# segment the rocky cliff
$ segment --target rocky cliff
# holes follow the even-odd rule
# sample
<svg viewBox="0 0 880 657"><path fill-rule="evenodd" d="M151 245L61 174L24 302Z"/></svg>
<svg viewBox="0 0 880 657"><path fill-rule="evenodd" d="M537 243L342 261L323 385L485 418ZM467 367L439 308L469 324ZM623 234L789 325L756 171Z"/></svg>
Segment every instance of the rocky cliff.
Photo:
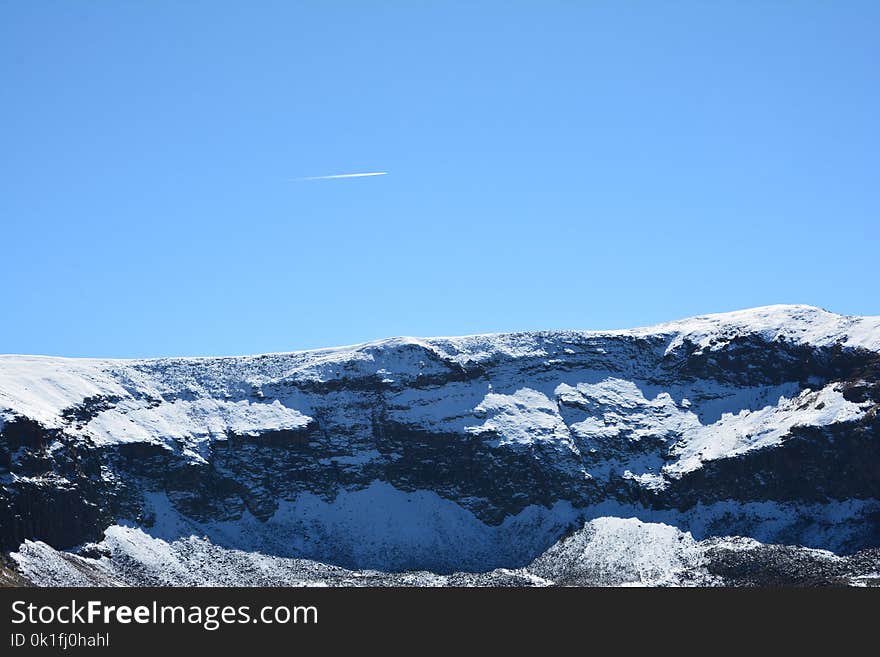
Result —
<svg viewBox="0 0 880 657"><path fill-rule="evenodd" d="M92 360L0 355L0 547L32 582L203 583L393 582L419 571L418 583L862 583L875 581L880 530L880 318L840 316L809 306L772 306L624 331L527 333L427 339L401 338L337 349L246 357L139 360Z"/></svg>

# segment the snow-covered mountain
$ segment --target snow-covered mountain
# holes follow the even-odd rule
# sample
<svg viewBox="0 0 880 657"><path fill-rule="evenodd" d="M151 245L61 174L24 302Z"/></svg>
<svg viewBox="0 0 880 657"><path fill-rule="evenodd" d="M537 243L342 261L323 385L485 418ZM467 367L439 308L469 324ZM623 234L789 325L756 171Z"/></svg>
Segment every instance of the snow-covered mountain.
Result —
<svg viewBox="0 0 880 657"><path fill-rule="evenodd" d="M873 583L880 565L880 317L841 316L808 306L771 306L631 330L539 332L428 339L400 338L342 348L244 357L108 360L0 355L0 549L10 553L7 575L40 584L112 583L127 584L646 584Z"/></svg>

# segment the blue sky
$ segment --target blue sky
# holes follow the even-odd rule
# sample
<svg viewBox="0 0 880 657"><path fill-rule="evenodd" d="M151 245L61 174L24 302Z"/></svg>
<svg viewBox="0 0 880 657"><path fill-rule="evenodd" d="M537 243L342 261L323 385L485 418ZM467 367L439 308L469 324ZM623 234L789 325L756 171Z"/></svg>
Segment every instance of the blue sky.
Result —
<svg viewBox="0 0 880 657"><path fill-rule="evenodd" d="M3 2L0 6L0 149L0 272L4 311L0 325L0 352L122 357L256 353L345 344L396 335L444 335L533 329L630 327L696 314L774 303L809 303L842 313L879 314L880 234L880 3L872 2L212 2ZM385 177L307 181L296 178L362 171L389 171Z"/></svg>

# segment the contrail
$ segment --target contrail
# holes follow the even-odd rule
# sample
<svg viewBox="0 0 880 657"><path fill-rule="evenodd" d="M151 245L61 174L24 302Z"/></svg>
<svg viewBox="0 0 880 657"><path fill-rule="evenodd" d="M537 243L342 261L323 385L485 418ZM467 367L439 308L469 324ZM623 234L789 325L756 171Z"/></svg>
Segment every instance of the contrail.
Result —
<svg viewBox="0 0 880 657"><path fill-rule="evenodd" d="M317 176L299 178L296 180L307 181L315 180L338 179L364 177L387 175L389 172L364 172L362 173L353 173Z"/></svg>

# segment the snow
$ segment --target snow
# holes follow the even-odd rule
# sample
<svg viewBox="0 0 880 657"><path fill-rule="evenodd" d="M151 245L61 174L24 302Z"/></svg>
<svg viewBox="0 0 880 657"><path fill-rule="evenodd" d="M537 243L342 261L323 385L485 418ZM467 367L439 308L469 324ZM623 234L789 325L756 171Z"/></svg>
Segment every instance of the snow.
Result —
<svg viewBox="0 0 880 657"><path fill-rule="evenodd" d="M536 441L545 440L565 444L572 452L577 452L567 427L559 414L557 404L542 393L528 388L523 388L510 395L490 393L473 409L477 415L487 415L488 419L481 425L464 427L466 432L478 435L488 432L499 435L497 439L488 442L493 445L530 444Z"/></svg>
<svg viewBox="0 0 880 657"><path fill-rule="evenodd" d="M645 523L635 518L601 517L588 522L582 529L555 545L530 566L530 570L547 579L565 584L596 586L676 586L690 583L704 585L719 583L705 571L704 546L695 541L691 534L662 523Z"/></svg>
<svg viewBox="0 0 880 657"><path fill-rule="evenodd" d="M50 428L60 426L60 412L90 396L126 394L124 390L108 370L113 362L90 359L73 359L33 356L20 356L0 355L0 414L4 409L33 419Z"/></svg>
<svg viewBox="0 0 880 657"><path fill-rule="evenodd" d="M163 494L153 493L150 498L157 520L151 529L118 524L108 528L100 544L86 546L92 558L59 551L37 541L27 541L11 556L28 579L41 586L143 585L176 586L477 585L481 584L643 586L711 585L721 583L705 571L706 551L716 548L745 551L768 545L802 545L801 551L833 562L841 559L833 551L846 550L848 537L861 531L880 510L880 502L864 500L811 504L727 501L698 506L686 512L652 509L610 502L579 511L561 507L550 513L532 508L499 528L490 528L432 493L396 491L382 483L330 504L308 497L282 510L265 526L248 516L239 523L196 523L178 513ZM442 573L410 569L430 566L431 550L451 549L452 559L464 553L464 561L446 561L449 570L469 567L486 574ZM363 565L356 571L339 566L341 554L356 552L373 567L407 569L398 573L381 572ZM715 526L720 522L739 535L719 536ZM401 550L416 549L406 564L398 559ZM578 521L579 530L558 541L565 529ZM343 550L333 553L334 541L343 541ZM855 585L877 576L868 572ZM520 551L512 561L511 544ZM357 531L366 538L358 545ZM311 552L302 548L311 540ZM399 507L414 504L409 511Z"/></svg>
<svg viewBox="0 0 880 657"><path fill-rule="evenodd" d="M615 586L669 586L720 583L705 572L703 555L707 546L694 540L690 534L661 523L645 523L633 518L602 517L591 521L582 529L551 547L532 563L519 568L499 568L488 571L485 578L459 573L445 575L426 571L412 570L400 573L385 573L370 569L352 570L313 560L269 555L253 550L244 550L218 545L206 537L193 535L170 540L156 537L138 528L115 525L106 530L104 539L91 549L103 554L98 557L86 557L58 551L41 542L27 541L12 556L23 574L40 586L251 586L404 585L427 586L514 582L521 586L547 586L555 583Z"/></svg>
<svg viewBox="0 0 880 657"><path fill-rule="evenodd" d="M427 569L442 573L457 570L485 571L495 567L524 564L558 539L579 515L568 502L558 502L550 508L532 505L497 525L487 525L465 508L428 490L404 491L380 481L374 481L364 489L340 492L332 502L307 492L290 501L281 500L277 511L264 523L246 512L241 519L232 521L197 522L180 514L163 493L148 494L148 501L156 522L144 531L171 543L181 537L206 536L215 543L248 552L261 552L278 556L317 559L344 566L392 571Z"/></svg>
<svg viewBox="0 0 880 657"><path fill-rule="evenodd" d="M394 455L380 453L372 439L372 413L380 407L387 421L443 436L479 439L495 450L555 450L566 467L572 463L601 483L618 476L655 491L708 462L781 444L797 426L821 427L863 419L871 404L846 401L840 384L813 379L806 390L797 381L743 386L711 379L682 379L663 385L654 381L655 365L688 342L703 351L715 351L740 335L804 345L880 351L880 317L848 317L807 306L769 306L623 331L559 331L423 339L401 338L331 349L244 357L122 360L0 355L0 426L19 415L99 445L142 441L178 449L195 461L205 458L212 442L228 435L254 436L271 431L306 429L320 417L322 433L338 442L317 464L335 464L353 472ZM120 518L97 547L108 555L89 558L56 551L42 543L27 541L14 556L24 572L38 582L74 585L143 583L196 585L370 583L384 571L413 571L394 577L397 584L440 584L460 581L455 571L472 571L539 585L573 579L582 583L672 585L713 582L703 569L704 543L722 526L745 536L725 546L784 543L843 550L880 508L876 501L854 500L817 505L723 501L682 512L608 502L581 510L561 501L550 507L531 506L490 526L465 507L430 490L402 491L380 480L358 489L340 489L332 501L307 493L279 502L275 515L262 522L246 511L238 521L199 523L180 514L162 492L145 493L156 524L136 527ZM91 397L105 400L74 421L68 412ZM633 348L630 338L648 338L649 357ZM554 545L577 522L584 528Z"/></svg>
<svg viewBox="0 0 880 657"><path fill-rule="evenodd" d="M564 403L585 409L586 416L583 420L570 422L571 432L591 446L600 447L611 439L639 440L666 436L676 440L677 444L672 453L677 459L663 467L663 472L676 477L700 467L706 461L731 457L778 443L796 426L820 427L860 419L871 404L860 405L845 400L837 384L830 384L817 391L804 390L789 397L780 394L776 401L762 406L775 393L794 393L798 386L790 384L717 395L736 407L748 400L755 402L756 408L740 408L736 413L723 412L716 422L703 423L699 408L690 403L678 405L668 392L660 392L652 399L636 382L610 377L599 382L574 386L562 384L556 390L557 397ZM657 473L631 471L627 478L642 480L651 487L661 486ZM715 387L715 393L725 393L722 387ZM703 393L711 391L712 385L703 387Z"/></svg>
<svg viewBox="0 0 880 657"><path fill-rule="evenodd" d="M101 412L89 423L89 435L97 445L124 442L142 442L164 444L182 443L197 454L201 445L211 439L221 439L230 431L240 435L255 435L267 431L304 429L312 419L297 410L285 407L277 400L265 403L242 400L235 402L201 398L193 401L178 400L151 408L143 408L129 402Z"/></svg>
<svg viewBox="0 0 880 657"><path fill-rule="evenodd" d="M689 341L702 350L716 350L737 336L752 335L770 341L784 339L790 343L880 350L880 317L847 317L809 306L779 305L681 320L651 327L619 331L568 331L481 335L452 338L397 338L347 347L245 357L136 360L85 359L0 355L0 423L20 415L100 445L139 441L177 447L197 461L211 443L231 431L242 435L306 428L319 411L328 431L368 435L373 398L346 383L367 380L380 387L388 420L438 433L485 436L489 445L499 449L516 449L540 443L574 455L617 442L661 438L677 444L673 463L662 464L654 457L595 465L593 475L615 471L651 487L662 486L661 471L675 478L709 460L732 456L778 443L797 425L822 426L859 419L867 409L843 399L840 389L817 381L812 391L801 390L795 381L771 386L740 387L713 380L678 381L664 388L650 382L654 364L637 360L626 337L656 340L658 359ZM64 412L96 396L115 400L77 425L63 418ZM341 464L354 468L378 457L366 447L342 458ZM434 386L430 377L456 375L478 365L485 374ZM309 388L333 381L342 384L330 390Z"/></svg>
<svg viewBox="0 0 880 657"><path fill-rule="evenodd" d="M831 384L816 392L806 389L793 399L780 398L778 404L755 411L743 410L736 414L725 413L718 422L707 426L693 424L683 432L683 443L674 453L680 458L665 468L669 474L679 475L698 468L703 461L732 457L750 451L778 443L796 426L822 427L836 423L853 421L863 417L865 409L859 405L845 400L837 385Z"/></svg>
<svg viewBox="0 0 880 657"><path fill-rule="evenodd" d="M357 573L309 561L276 557L217 546L202 538L193 536L170 542L151 536L138 528L110 526L98 547L110 555L97 558L88 558L58 551L41 542L27 541L12 555L23 574L32 581L43 586L291 586L326 586L337 578L347 585L357 585L357 578L367 578L371 573Z"/></svg>
<svg viewBox="0 0 880 657"><path fill-rule="evenodd" d="M700 540L727 535L745 536L765 544L796 545L845 553L854 544L859 544L867 528L871 528L875 514L880 513L880 500L851 500L816 503L768 501L756 502L743 502L735 500L726 500L708 504L700 503L685 511L670 509L655 509L609 500L581 510L582 516L586 519L605 517L636 518L645 523L659 523L674 526Z"/></svg>
<svg viewBox="0 0 880 657"><path fill-rule="evenodd" d="M681 345L686 339L704 349L718 349L728 340L736 335L751 334L758 335L770 343L782 339L795 344L819 346L832 346L839 343L845 347L880 351L880 317L864 317L840 315L818 308L806 305L772 305L745 310L700 316L647 328L633 330L633 334L670 334L674 336L667 348L667 353Z"/></svg>

